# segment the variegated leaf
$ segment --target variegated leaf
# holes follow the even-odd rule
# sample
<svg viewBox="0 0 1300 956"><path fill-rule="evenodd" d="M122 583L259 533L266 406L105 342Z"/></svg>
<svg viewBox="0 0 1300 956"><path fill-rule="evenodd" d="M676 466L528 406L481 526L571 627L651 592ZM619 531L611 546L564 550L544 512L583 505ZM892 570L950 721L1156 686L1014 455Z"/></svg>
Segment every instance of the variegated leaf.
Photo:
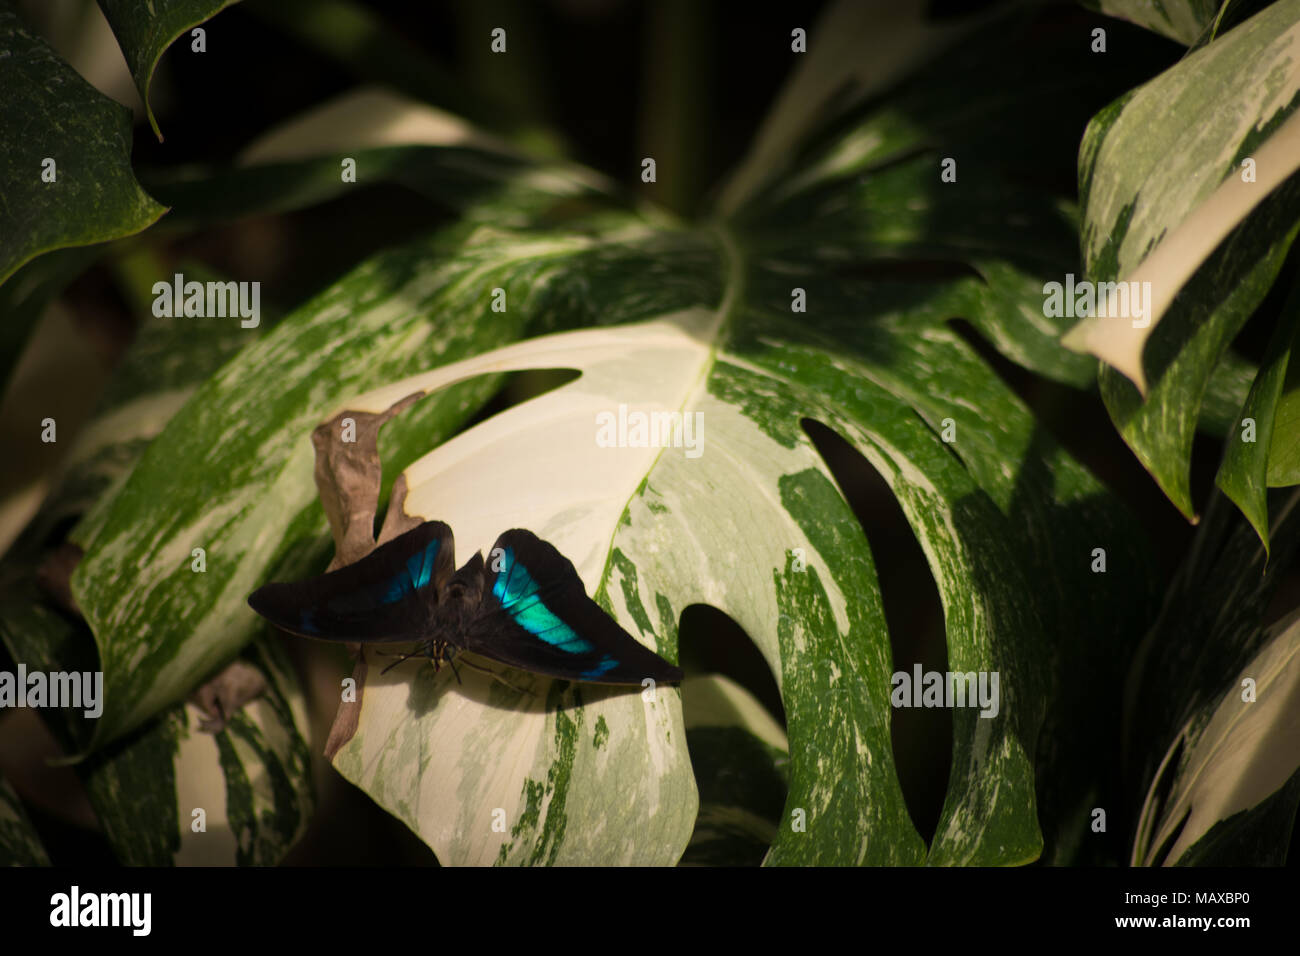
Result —
<svg viewBox="0 0 1300 956"><path fill-rule="evenodd" d="M1225 496L1214 495L1193 543L1168 592L1161 613L1136 652L1126 700L1126 774L1143 788L1135 798L1144 796L1188 727L1201 727L1223 700L1225 675L1243 673L1268 638L1261 622L1300 547L1300 492L1275 493L1275 514L1268 532L1272 550L1266 552L1256 531ZM1159 848L1146 845L1135 857L1142 859Z"/></svg>
<svg viewBox="0 0 1300 956"><path fill-rule="evenodd" d="M200 715L193 703L175 706L128 740L77 768L109 843L123 862L150 865L178 863L277 863L305 829L313 804L302 697L295 677L272 643L247 649L256 669L270 683L266 693L233 713L227 727L214 735L199 729ZM87 633L74 627L34 591L24 587L30 565L38 564L47 588L60 593L80 552L68 544L55 554L70 564L60 569L45 549L61 524L80 517L71 537L78 541L91 540L124 481L148 445L199 384L250 339L240 326L152 317L145 322L102 397L95 418L79 435L61 469L61 480L6 561L10 589L3 635L15 658L45 670L98 670ZM73 754L87 744L92 723L62 712L49 722L65 750ZM145 254L125 257L122 273L142 277L127 288L128 299L147 301L157 264ZM204 831L193 830L195 808L204 809ZM192 276L211 278L206 269L186 268ZM144 795L135 780L155 781ZM264 328L275 323L268 310ZM76 612L67 596L65 611Z"/></svg>
<svg viewBox="0 0 1300 956"><path fill-rule="evenodd" d="M1260 808L1274 795L1287 789L1290 798L1280 818L1271 813L1274 831L1263 838L1276 844L1289 833L1300 796L1300 790L1291 785L1300 768L1300 615L1299 611L1272 628L1262 648L1228 686L1217 704L1194 713L1170 748L1165 762L1151 782L1133 851L1134 865L1176 865L1221 823L1232 820L1239 839L1249 823L1249 810ZM1200 853L1200 863L1212 864L1217 861ZM1219 853L1232 851L1220 844Z"/></svg>
<svg viewBox="0 0 1300 956"><path fill-rule="evenodd" d="M629 630L671 656L678 615L688 605L705 602L729 614L753 638L781 685L789 722L792 785L786 813L801 809L807 830L781 828L767 862L919 862L925 855L899 794L889 743L889 652L869 553L823 461L800 425L805 416L823 421L847 437L888 481L929 555L948 618L952 669L1001 672L1001 719L986 722L967 709L955 713L954 776L931 858L935 862L1023 862L1036 856L1032 756L1018 741L1032 739L1042 718L1046 659L1028 638L1040 628L1005 517L912 410L913 397L896 370L916 364L836 353L777 313L744 303L734 278L724 299L641 325L537 338L342 402L339 407L378 414L412 393L429 393L476 375L525 368L577 368L580 379L500 415L439 447L405 471L405 513L450 522L463 552L486 548L507 527L529 527L571 557L588 586ZM694 818L691 781L682 755L678 691L661 688L654 703L615 690L533 681L530 695L425 671L414 679L392 671L367 685L357 733L335 758L336 766L417 831L446 862L671 862L680 855ZM698 456L690 453L685 426L678 447L603 447L600 422L630 411L695 417L704 425ZM615 776L628 800L612 834L608 788ZM941 350L958 342L933 330L926 336ZM899 331L893 347L929 349ZM971 435L968 454L980 460L982 439ZM604 747L585 746L603 723ZM807 555L807 571L794 570L794 553Z"/></svg>
<svg viewBox="0 0 1300 956"><path fill-rule="evenodd" d="M244 350L196 392L151 446L101 518L72 584L100 645L110 693L96 745L112 741L177 699L256 632L243 599L258 584L323 568L324 519L313 499L310 430L339 407L382 411L413 392L442 390L387 424L382 447L386 474L406 470L407 511L450 521L465 555L514 523L533 528L572 557L592 593L636 635L672 656L679 614L690 602L715 604L748 630L782 687L790 744L790 792L767 862L1023 863L1039 854L1034 758L1041 721L1085 707L1103 711L1085 733L1063 726L1041 777L1049 801L1097 775L1079 755L1106 738L1094 730L1113 713L1078 675L1104 679L1134 621L1147 573L1124 516L1095 481L1065 455L947 321L960 314L1017 361L1081 385L1087 370L1052 353L1037 280L1066 269L1074 254L1071 211L995 176L976 175L936 189L940 150L986 142L991 130L1022 121L1020 96L983 90L979 110L955 110L936 82L892 110L869 107L811 152L815 162L753 194L724 227L679 231L659 217L608 210L586 175L549 176L472 151L451 154L498 184L468 206L465 225L372 259ZM424 669L370 677L360 728L335 763L452 862L676 861L695 826L695 797L677 688L657 688L657 697L508 676L531 694L463 672L464 686ZM836 430L887 480L924 548L945 606L951 668L1001 674L997 717L957 709L949 796L930 848L912 826L893 771L889 729L890 651L869 547L804 425L810 419ZM596 445L594 412L640 401L652 409L705 415L704 454ZM447 437L507 370L576 367L582 377L457 436L408 469L411 459ZM979 46L953 61L962 79L977 84L989 54ZM1102 588L1087 566L1097 546L1108 551L1113 572ZM590 325L606 327L489 350L521 337ZM204 541L208 571L192 574L188 555ZM807 315L790 314L794 286L808 295ZM943 265L936 274L910 274L909 259ZM492 310L493 289L504 291L506 312Z"/></svg>
<svg viewBox="0 0 1300 956"><path fill-rule="evenodd" d="M224 728L214 734L199 728L206 715L190 702L170 708L126 740L77 765L77 771L108 842L121 862L130 865L276 865L305 830L314 806L309 756L302 732L307 726L303 697L294 674L273 639L250 645L244 659L264 677L266 691L230 716ZM0 635L13 657L33 670L53 671L92 670L95 662L84 637L65 616L43 605L30 587L7 591L0 614ZM89 738L93 721L72 710L46 711L47 723L66 752L73 752Z"/></svg>
<svg viewBox="0 0 1300 956"><path fill-rule="evenodd" d="M1255 380L1260 370L1258 366L1243 359L1229 349L1223 355L1210 378L1200 412L1198 428L1207 433L1221 438L1240 428L1241 414Z"/></svg>
<svg viewBox="0 0 1300 956"><path fill-rule="evenodd" d="M1177 862L1178 866L1283 866L1286 862L1300 802L1300 769L1285 784L1259 803L1217 822L1193 845L1187 848Z"/></svg>
<svg viewBox="0 0 1300 956"><path fill-rule="evenodd" d="M135 465L141 443L125 450L134 469L118 494L102 496L72 535L89 552L73 581L74 594L99 640L110 692L106 718L96 727L95 747L117 737L184 695L255 633L256 624L244 601L252 582L223 586L240 569L246 549L258 555L245 574L277 561L286 572L322 554L323 540L302 538L305 529L323 527L309 474L289 469L276 496L261 505L287 535L268 534L261 514L242 505L241 487L261 488L285 457L248 453L257 443L280 443L310 457L310 446L294 426L328 400L326 382L372 383L413 368L420 356L467 354L517 334L522 322L574 322L549 288L548 260L558 250L599 252L603 245L582 234L518 245L493 227L476 228L475 218L525 225L570 200L593 195L591 182L518 157L494 158L494 144L432 110L395 98L362 93L344 100L293 127L321 149L328 144L317 134L360 103L385 121L373 131L376 149L420 160L411 180L437 192L487 187L490 191L459 228L371 261L244 353L228 375L209 379L195 397L188 386L132 395L134 405L100 423L78 448L79 461L103 446L111 456L124 452L117 436L104 443L113 422L154 433L166 423L166 439ZM152 511L152 494L136 491L161 481L168 486L184 471L191 473L190 504L163 521L183 537L170 557L154 551L143 567L123 551L104 551L114 534L158 540L140 521ZM389 432L423 435L453 427L491 394L492 381L471 384ZM211 369L223 358L261 335L232 322L200 329L220 346L183 353ZM195 522L228 539L202 576L188 571L194 547L213 551L211 539L199 542ZM123 649L103 635L128 633L107 625L105 594L139 625ZM258 382L299 382L296 393L264 410ZM490 311L490 290L499 283L523 307L505 315ZM286 158L274 134L250 154L263 162ZM170 593L171 610L138 600L137 587ZM170 330L192 319L168 319L142 342L166 342ZM276 165L279 177L302 178L304 160ZM229 508L217 507L207 488L215 480L225 485ZM635 218L623 217L630 241L649 235ZM233 429L226 423L245 406L250 427ZM152 383L165 382L185 364L170 361ZM653 253L653 244L635 250L627 260L640 264ZM145 349L133 370L147 374L154 358ZM471 326L461 317L484 315L484 322ZM195 630L205 615L209 630Z"/></svg>
<svg viewBox="0 0 1300 956"><path fill-rule="evenodd" d="M1049 169L1061 161L1051 143L1078 135L1077 127L1062 118L1060 103L1115 88L1114 70L1094 66L1060 68L1061 49L1042 42L1025 21L1014 17L986 24L888 97L869 102L839 121L836 133L796 145L797 167L768 184L732 216L754 256L800 263L793 275L871 284L901 304L921 298L942 321L958 316L972 323L1004 356L1042 375L1083 388L1095 379L1096 364L1061 348L1059 340L1071 321L1044 310L1044 283L1078 271L1078 210L1027 181L1022 171ZM931 293L942 283L949 297L937 302ZM1027 71L1039 79L1026 89L1019 80ZM1035 135L1026 135L1027 115L1037 126ZM960 106L953 104L952 89L963 89Z"/></svg>
<svg viewBox="0 0 1300 956"><path fill-rule="evenodd" d="M750 152L729 180L719 200L719 210L730 215L738 211L760 188L778 180L804 140L862 102L912 72L972 28L980 17L959 21L927 21L925 4L916 0L839 0L828 6L815 24L793 24L806 29L806 47L812 55L802 56L758 134Z"/></svg>
<svg viewBox="0 0 1300 956"><path fill-rule="evenodd" d="M1009 358L1041 374L1076 385L1088 384L1095 371L1057 347L1066 320L1045 315L1043 283L1078 271L1077 217L1070 207L1031 187L1006 164L1014 157L1035 175L1058 162L1043 131L1066 118L1059 139L1078 135L1060 106L1116 88L1113 66L1098 70L1096 56L1078 61L1013 18L973 34L892 95L866 107L854 123L842 121L835 134L802 147L802 164L738 211L734 221L744 250L754 267L747 277L747 295L776 313L786 311L793 286L807 291L811 322L840 349L870 357L873 378L902 398L936 429L955 421L963 464L1015 525L1014 536L1032 551L1032 574L1043 579L1041 611L1052 648L1046 734L1057 744L1045 750L1038 778L1047 858L1057 863L1073 860L1114 861L1127 850L1111 837L1080 842L1078 833L1091 833L1087 809L1119 798L1106 778L1094 772L1111 760L1106 740L1119 734L1123 661L1147 610L1122 611L1121 607L1150 608L1150 560L1135 546L1131 527L1093 481L1038 430L987 368L951 338L946 321L962 316ZM1109 576L1103 597L1081 556L1103 553L1126 570ZM1216 379L1217 395L1246 394L1240 374ZM955 182L939 180L945 158L956 158ZM1038 80L1027 89L1018 81L1028 69ZM1086 730L1076 717L1083 711L1093 716ZM1228 414L1220 400L1212 410L1225 420ZM1087 672L1088 681L1061 679Z"/></svg>
<svg viewBox="0 0 1300 956"><path fill-rule="evenodd" d="M1300 113L1300 0L1280 0L1100 113L1091 122L1080 152L1080 178L1084 201L1084 246L1087 278L1099 284L1094 315L1082 319L1063 341L1068 347L1095 354L1110 366L1102 375L1103 397L1124 438L1169 497L1190 519L1194 514L1188 478L1191 443L1200 408L1216 363L1272 284L1300 223ZM1201 118L1195 125L1184 122L1189 109Z"/></svg>
<svg viewBox="0 0 1300 956"><path fill-rule="evenodd" d="M263 307L262 324L257 331L242 329L237 322L228 323L156 317L150 314L142 323L129 350L115 370L98 403L93 419L79 432L60 467L58 484L16 546L21 550L38 549L62 522L78 519L70 538L79 544L93 540L120 487L150 443L205 379L259 333L274 325L276 317L269 305ZM165 270L154 257L138 252L119 259L119 271L139 277L127 294L134 300L147 299L153 282ZM200 265L188 262L182 268L189 277L201 281L217 277Z"/></svg>
<svg viewBox="0 0 1300 956"><path fill-rule="evenodd" d="M560 219L576 210L588 212L613 195L614 185L603 176L571 164L543 161L521 154L510 143L477 130L445 112L382 89L363 87L343 94L267 132L243 149L234 168L159 170L145 176L154 193L175 206L168 224L196 225L247 214L294 209L378 182L395 182L492 225L521 227L549 217ZM345 181L340 173L345 160L355 163L356 182Z"/></svg>
<svg viewBox="0 0 1300 956"><path fill-rule="evenodd" d="M1220 8L1220 0L1085 0L1086 5L1093 7L1108 15L1129 21L1185 45L1191 45L1214 20Z"/></svg>
<svg viewBox="0 0 1300 956"><path fill-rule="evenodd" d="M1144 313L1131 305L1126 315L1116 316L1118 293L1108 293L1110 309L1082 319L1064 340L1069 347L1091 352L1127 376L1145 393L1148 386L1142 364L1142 349L1184 285L1227 235L1300 166L1300 1L1281 0L1207 47L1193 54L1093 118L1080 150L1080 178L1084 201L1083 242L1088 277L1097 281L1149 282L1151 296ZM1191 126L1183 120L1188 108L1202 119Z"/></svg>
<svg viewBox="0 0 1300 956"><path fill-rule="evenodd" d="M207 715L191 702L173 707L124 743L91 760L82 772L89 795L114 849L124 863L135 865L277 865L307 829L315 808L309 755L303 734L308 726L302 692L275 638L253 643L243 657L268 681L268 691L244 705L215 733L203 728ZM142 793L137 781L144 776L155 782Z"/></svg>
<svg viewBox="0 0 1300 956"><path fill-rule="evenodd" d="M632 216L623 218L621 229L605 239L585 233L511 234L485 227L465 227L376 257L241 351L238 359L202 385L150 446L114 500L73 579L74 596L95 631L109 688L107 710L96 731L95 747L112 740L179 698L251 637L257 625L245 599L272 566L287 574L306 569L323 551L324 516L315 500L308 432L324 408L360 386L401 377L420 365L474 353L533 327L581 322L592 312L581 300L587 269L604 270L609 289L656 274L666 277L649 296L631 296L608 319L635 317L700 288L699 242L672 247ZM435 435L445 435L489 395L495 382L482 380L451 391L386 430L388 454L409 459ZM513 307L504 313L491 310L493 287L503 288ZM205 547L207 568L201 575L191 570L193 548ZM158 510L152 489L167 488L168 509Z"/></svg>

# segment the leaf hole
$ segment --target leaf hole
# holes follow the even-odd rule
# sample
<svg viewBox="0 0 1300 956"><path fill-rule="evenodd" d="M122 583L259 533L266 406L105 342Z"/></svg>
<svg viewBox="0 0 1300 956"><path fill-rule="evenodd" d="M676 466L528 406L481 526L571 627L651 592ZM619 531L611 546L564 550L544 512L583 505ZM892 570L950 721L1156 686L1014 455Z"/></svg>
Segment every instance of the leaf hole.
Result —
<svg viewBox="0 0 1300 956"><path fill-rule="evenodd" d="M501 387L488 402L479 409L461 428L456 434L466 431L503 412L563 386L579 378L581 374L578 370L569 368L547 368L543 369L530 369L506 373Z"/></svg>
<svg viewBox="0 0 1300 956"><path fill-rule="evenodd" d="M894 671L912 674L916 664L925 672L948 670L945 622L940 596L922 548L887 483L859 451L839 433L816 420L805 418L801 423L860 524L875 560L883 608L888 628ZM912 823L928 844L934 835L948 788L953 736L951 712L944 708L891 708L891 742L899 781Z"/></svg>
<svg viewBox="0 0 1300 956"><path fill-rule="evenodd" d="M767 661L744 629L724 612L710 605L696 604L683 609L679 622L678 643L681 668L689 675L717 674L731 679L757 698L784 730L787 723L779 689Z"/></svg>
<svg viewBox="0 0 1300 956"><path fill-rule="evenodd" d="M757 726L786 731L785 715L778 688L767 662L746 632L729 615L709 605L691 605L684 609L679 620L678 641L681 666L687 674L682 693L687 743L699 792L700 805L694 832L680 862L684 865L760 866L780 826L788 790L788 756L751 729ZM736 687L752 696L763 712L748 712L737 700ZM707 687L701 681L707 677L723 678ZM725 695L719 686L735 685Z"/></svg>

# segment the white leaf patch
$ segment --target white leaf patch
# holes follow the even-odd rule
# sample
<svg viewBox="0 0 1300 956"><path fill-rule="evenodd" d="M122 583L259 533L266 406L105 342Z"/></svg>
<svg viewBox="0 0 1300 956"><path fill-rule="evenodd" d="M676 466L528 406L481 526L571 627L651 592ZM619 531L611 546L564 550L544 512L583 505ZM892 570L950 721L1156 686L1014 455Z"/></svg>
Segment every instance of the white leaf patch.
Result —
<svg viewBox="0 0 1300 956"><path fill-rule="evenodd" d="M781 680L777 600L772 575L786 564L787 548L802 547L815 565L818 554L781 502L778 479L820 464L811 446L781 447L738 409L706 391L719 313L699 308L641 324L563 334L527 341L388 386L343 404L360 411L384 410L402 396L430 391L479 374L534 368L576 368L580 378L502 413L443 444L407 469L407 513L449 522L456 537L458 564L511 527L529 528L571 558L591 595L603 589L619 622L652 649L675 637L680 612L691 603L709 603L727 612L751 635ZM460 678L422 668L412 680L410 666L367 681L357 734L335 757L336 768L419 833L445 863L672 864L678 859L693 829L698 801L685 743L679 689L659 685L651 699L637 689L568 685L508 669L505 676L524 693L462 666ZM629 412L672 412L699 416L697 455L685 446L607 447L597 440L599 415L618 416L620 404ZM831 594L838 626L849 628L842 594Z"/></svg>

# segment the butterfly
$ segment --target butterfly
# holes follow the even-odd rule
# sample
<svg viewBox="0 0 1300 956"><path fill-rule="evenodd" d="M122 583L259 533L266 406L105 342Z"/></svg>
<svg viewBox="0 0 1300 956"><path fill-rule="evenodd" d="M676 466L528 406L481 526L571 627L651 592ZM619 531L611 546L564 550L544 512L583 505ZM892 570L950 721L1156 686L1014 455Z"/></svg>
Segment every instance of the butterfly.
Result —
<svg viewBox="0 0 1300 956"><path fill-rule="evenodd" d="M550 544L526 529L512 529L498 536L488 564L479 551L456 571L452 529L441 521L427 521L380 546L355 563L309 580L266 584L248 597L250 607L281 629L305 637L335 641L385 643L416 641L418 647L405 657L426 654L436 667L463 651L538 674L575 681L640 685L646 677L659 682L680 682L683 672L638 642L588 597L572 563Z"/></svg>

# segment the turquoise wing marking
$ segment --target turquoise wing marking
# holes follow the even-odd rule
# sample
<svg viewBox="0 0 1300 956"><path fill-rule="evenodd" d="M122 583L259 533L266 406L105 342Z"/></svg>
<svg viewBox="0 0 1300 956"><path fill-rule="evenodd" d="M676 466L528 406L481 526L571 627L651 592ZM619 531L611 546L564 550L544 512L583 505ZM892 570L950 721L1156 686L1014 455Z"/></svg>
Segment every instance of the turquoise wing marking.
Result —
<svg viewBox="0 0 1300 956"><path fill-rule="evenodd" d="M420 551L408 558L404 567L405 573L399 571L390 579L385 590L379 597L379 604L389 604L398 602L408 595L425 586L430 582L440 544L438 541L433 541Z"/></svg>
<svg viewBox="0 0 1300 956"><path fill-rule="evenodd" d="M612 669L618 666L618 661L608 654L604 654L595 667L582 673L582 679L596 680Z"/></svg>
<svg viewBox="0 0 1300 956"><path fill-rule="evenodd" d="M595 646L581 637L567 624L547 607L540 596L538 585L523 565L516 560L513 548L505 548L502 557L504 568L497 576L493 586L493 594L501 603L503 608L522 627L541 641L568 653L586 653L596 650ZM617 664L611 661L598 672L603 673Z"/></svg>

